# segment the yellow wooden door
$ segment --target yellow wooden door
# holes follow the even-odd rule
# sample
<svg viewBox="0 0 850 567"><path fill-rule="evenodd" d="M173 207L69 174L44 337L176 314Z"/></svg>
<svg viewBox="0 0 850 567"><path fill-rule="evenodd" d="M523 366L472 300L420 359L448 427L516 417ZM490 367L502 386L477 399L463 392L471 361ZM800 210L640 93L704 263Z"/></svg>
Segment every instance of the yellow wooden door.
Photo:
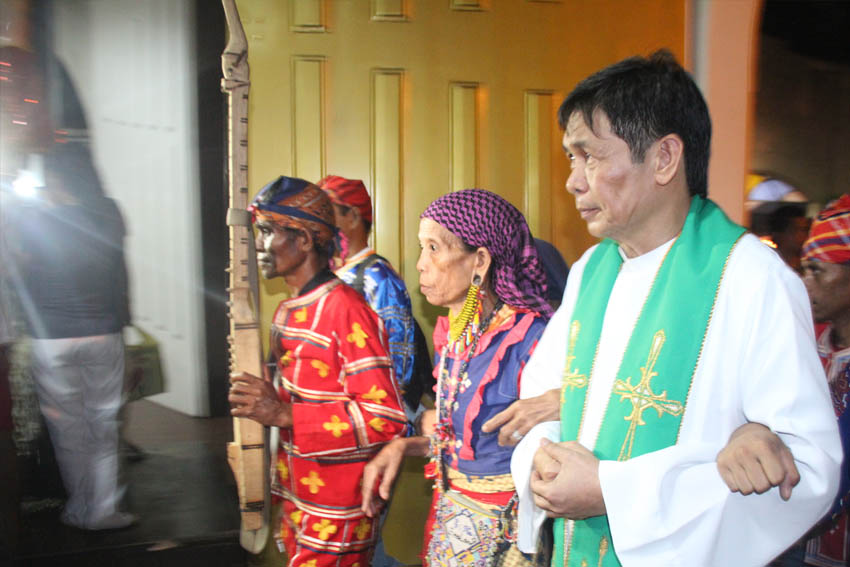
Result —
<svg viewBox="0 0 850 567"><path fill-rule="evenodd" d="M571 264L593 242L563 187L568 171L554 114L564 95L586 74L624 57L668 46L681 59L685 41L685 0L241 0L237 3L248 39L251 78L249 132L249 173L252 192L280 174L316 181L328 174L363 179L372 196L375 210L373 246L391 261L407 282L416 315L428 333L437 314L419 293L416 269L418 216L430 201L443 193L470 187L486 188L503 196L524 212L535 235L553 242ZM416 563L428 489L421 484L404 490L410 500L404 513L392 513L385 532L389 550L407 563ZM277 289L266 284L263 310L266 323L278 300Z"/></svg>

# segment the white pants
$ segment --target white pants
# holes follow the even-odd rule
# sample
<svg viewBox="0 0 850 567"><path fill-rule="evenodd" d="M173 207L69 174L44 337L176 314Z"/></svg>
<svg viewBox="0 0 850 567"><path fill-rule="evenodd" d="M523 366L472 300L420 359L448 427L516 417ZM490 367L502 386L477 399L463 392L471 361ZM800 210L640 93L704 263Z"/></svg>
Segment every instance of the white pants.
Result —
<svg viewBox="0 0 850 567"><path fill-rule="evenodd" d="M124 369L124 347L121 333L75 338L33 340L33 373L41 411L46 421L68 498L63 515L63 522L83 528L90 527L118 512L124 490L118 478L118 413L121 405Z"/></svg>

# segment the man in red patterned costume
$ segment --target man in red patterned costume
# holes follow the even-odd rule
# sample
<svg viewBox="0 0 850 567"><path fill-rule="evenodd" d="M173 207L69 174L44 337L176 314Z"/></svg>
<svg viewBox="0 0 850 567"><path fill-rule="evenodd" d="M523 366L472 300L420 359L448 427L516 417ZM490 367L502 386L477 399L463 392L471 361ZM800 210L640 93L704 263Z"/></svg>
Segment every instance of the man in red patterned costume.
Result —
<svg viewBox="0 0 850 567"><path fill-rule="evenodd" d="M379 318L357 291L345 285L328 268L335 233L332 203L318 187L301 179L280 177L262 188L249 208L255 218L258 265L265 278L283 277L293 292L290 298L280 303L272 320L270 355L274 361L275 380L243 374L233 377L230 398L233 416L246 417L280 429L280 446L272 471L272 493L280 503L277 542L287 553L291 567L368 567L377 534L377 520L365 517L360 508L360 485L364 466L383 445L403 432L406 421L388 349L387 336Z"/></svg>

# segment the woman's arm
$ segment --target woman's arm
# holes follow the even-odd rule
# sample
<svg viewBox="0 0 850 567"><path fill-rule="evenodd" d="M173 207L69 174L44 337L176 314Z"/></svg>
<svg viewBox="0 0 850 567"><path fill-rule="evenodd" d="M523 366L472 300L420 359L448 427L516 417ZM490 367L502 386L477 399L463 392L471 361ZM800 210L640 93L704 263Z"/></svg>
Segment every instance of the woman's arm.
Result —
<svg viewBox="0 0 850 567"><path fill-rule="evenodd" d="M417 456L424 457L428 455L430 447L430 438L423 436L396 439L387 444L366 466L363 473L362 492L362 511L369 517L373 517L378 514L390 497L391 490L405 456Z"/></svg>

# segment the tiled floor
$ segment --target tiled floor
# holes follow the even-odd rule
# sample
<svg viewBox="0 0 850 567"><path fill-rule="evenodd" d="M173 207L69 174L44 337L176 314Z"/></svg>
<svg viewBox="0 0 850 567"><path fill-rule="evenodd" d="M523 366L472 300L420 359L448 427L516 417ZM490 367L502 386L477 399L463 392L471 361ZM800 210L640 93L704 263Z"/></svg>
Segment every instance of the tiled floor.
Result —
<svg viewBox="0 0 850 567"><path fill-rule="evenodd" d="M238 546L239 519L234 481L225 459L225 443L232 438L230 418L190 418L144 399L129 405L126 417L125 437L144 451L147 456L139 462L125 463L124 470L128 483L127 508L140 517L138 524L128 529L108 532L88 532L67 527L58 522L62 499L59 488L50 488L50 475L46 474L43 494L24 499L20 544L11 563L15 567L70 565L89 565L97 567L122 566L240 566L279 565L280 558L270 551L259 558L248 554Z"/></svg>

